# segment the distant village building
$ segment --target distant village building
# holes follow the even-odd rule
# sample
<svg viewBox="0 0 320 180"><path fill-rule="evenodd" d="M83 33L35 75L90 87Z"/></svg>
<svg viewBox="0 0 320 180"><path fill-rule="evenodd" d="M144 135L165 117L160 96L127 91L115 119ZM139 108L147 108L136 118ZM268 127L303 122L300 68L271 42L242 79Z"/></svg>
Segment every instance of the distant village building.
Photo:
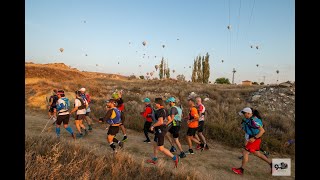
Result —
<svg viewBox="0 0 320 180"><path fill-rule="evenodd" d="M247 86L251 86L252 85L252 81L246 80L244 81L242 81L242 85Z"/></svg>

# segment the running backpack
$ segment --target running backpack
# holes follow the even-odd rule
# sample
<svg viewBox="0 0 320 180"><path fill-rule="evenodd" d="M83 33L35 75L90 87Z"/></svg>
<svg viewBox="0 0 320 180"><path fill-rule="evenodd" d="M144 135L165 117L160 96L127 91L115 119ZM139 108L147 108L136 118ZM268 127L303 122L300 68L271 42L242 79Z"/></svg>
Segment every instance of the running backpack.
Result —
<svg viewBox="0 0 320 180"><path fill-rule="evenodd" d="M75 98L78 99L81 103L81 104L78 108L78 110L86 109L86 105L85 101L81 98Z"/></svg>
<svg viewBox="0 0 320 180"><path fill-rule="evenodd" d="M176 106L172 106L171 108L175 107L177 109L178 113L178 115L177 113L174 117L173 123L173 126L180 126L180 124L182 120L182 109L181 108Z"/></svg>
<svg viewBox="0 0 320 180"><path fill-rule="evenodd" d="M151 116L151 118L153 122L157 122L157 120L155 116L155 109L151 107L152 111Z"/></svg>
<svg viewBox="0 0 320 180"><path fill-rule="evenodd" d="M262 121L258 118L250 118L250 119L246 121L247 120L244 120L242 121L243 125L243 130L244 128L245 132L251 136L254 136L258 134L259 132L259 126L256 126L256 123L253 121L258 121L256 122L262 125Z"/></svg>
<svg viewBox="0 0 320 180"><path fill-rule="evenodd" d="M110 119L106 122L111 125L115 124L119 124L121 121L121 111L116 108L113 108L113 109L116 114L116 116L112 119Z"/></svg>
<svg viewBox="0 0 320 180"><path fill-rule="evenodd" d="M64 97L61 98L65 103L64 107L65 105L64 109L66 110L69 110L70 108L70 103L68 98Z"/></svg>

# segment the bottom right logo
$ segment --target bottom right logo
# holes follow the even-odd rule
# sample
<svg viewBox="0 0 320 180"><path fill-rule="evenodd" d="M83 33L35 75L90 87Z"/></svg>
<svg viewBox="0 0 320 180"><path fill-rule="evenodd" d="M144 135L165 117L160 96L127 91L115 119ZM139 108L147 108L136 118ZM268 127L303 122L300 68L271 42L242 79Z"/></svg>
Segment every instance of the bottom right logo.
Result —
<svg viewBox="0 0 320 180"><path fill-rule="evenodd" d="M275 176L291 176L291 159L272 159L272 175Z"/></svg>

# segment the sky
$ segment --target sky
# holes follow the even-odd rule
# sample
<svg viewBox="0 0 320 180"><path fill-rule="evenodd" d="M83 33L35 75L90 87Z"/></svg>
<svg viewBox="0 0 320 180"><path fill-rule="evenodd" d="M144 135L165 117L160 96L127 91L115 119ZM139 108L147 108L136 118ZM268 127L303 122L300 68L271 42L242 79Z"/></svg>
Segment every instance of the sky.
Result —
<svg viewBox="0 0 320 180"><path fill-rule="evenodd" d="M156 71L155 65L160 63L162 57L167 60L171 70L176 70L171 75L174 79L179 74L184 74L187 80L191 79L193 60L199 55L203 56L208 52L210 56L210 81L214 82L216 78L225 77L232 81L233 68L235 67L234 82L238 84L245 79L270 84L286 81L295 81L295 0L289 0L160 0L59 0L25 0L25 61L31 61L35 63L53 63L62 62L79 70L121 74L126 75L144 75L148 72ZM146 46L142 45L143 40L147 42ZM152 77L159 75L157 70ZM279 69L279 74L275 73ZM60 52L61 47L64 51Z"/></svg>

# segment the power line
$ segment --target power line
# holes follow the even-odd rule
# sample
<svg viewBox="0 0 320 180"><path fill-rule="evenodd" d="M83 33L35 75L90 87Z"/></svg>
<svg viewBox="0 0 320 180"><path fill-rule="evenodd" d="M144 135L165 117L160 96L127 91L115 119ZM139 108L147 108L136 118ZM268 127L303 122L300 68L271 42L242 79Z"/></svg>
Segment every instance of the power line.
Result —
<svg viewBox="0 0 320 180"><path fill-rule="evenodd" d="M239 11L238 17L238 21L237 34L236 40L238 41L238 35L239 31L240 19L241 5L241 0L240 0Z"/></svg>
<svg viewBox="0 0 320 180"><path fill-rule="evenodd" d="M250 17L249 22L249 26L251 24L252 14L253 16L253 11L255 4L255 0L254 0L252 8Z"/></svg>

